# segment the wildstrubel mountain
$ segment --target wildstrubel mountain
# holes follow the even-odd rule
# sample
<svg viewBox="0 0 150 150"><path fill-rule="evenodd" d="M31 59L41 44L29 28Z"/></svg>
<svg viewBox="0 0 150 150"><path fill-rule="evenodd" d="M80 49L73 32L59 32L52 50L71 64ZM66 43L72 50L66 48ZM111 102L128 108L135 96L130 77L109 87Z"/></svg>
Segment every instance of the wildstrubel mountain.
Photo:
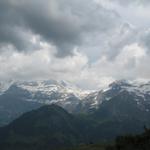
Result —
<svg viewBox="0 0 150 150"><path fill-rule="evenodd" d="M116 118L117 120L127 119L125 118L131 119L133 118L138 120L148 122L148 116L150 113L150 83L131 83L124 80L116 81L109 85L108 88L91 92L84 91L74 86L69 83L64 81L59 81L49 80L47 81L43 81L21 82L13 82L9 84L0 84L1 88L0 89L0 125L5 125L25 112L38 108L43 105L56 104L64 108L69 112L74 113L94 113L95 118L101 118L101 120L108 120Z"/></svg>
<svg viewBox="0 0 150 150"><path fill-rule="evenodd" d="M0 125L4 125L8 123L19 116L23 113L40 107L41 106L45 105L54 104L53 103L61 106L70 112L74 111L75 112L76 111L76 107L79 103L80 101L87 93L75 87L74 87L68 83L63 81L58 81L50 80L48 81L44 81L24 82L12 82L9 84L1 83L0 86Z"/></svg>

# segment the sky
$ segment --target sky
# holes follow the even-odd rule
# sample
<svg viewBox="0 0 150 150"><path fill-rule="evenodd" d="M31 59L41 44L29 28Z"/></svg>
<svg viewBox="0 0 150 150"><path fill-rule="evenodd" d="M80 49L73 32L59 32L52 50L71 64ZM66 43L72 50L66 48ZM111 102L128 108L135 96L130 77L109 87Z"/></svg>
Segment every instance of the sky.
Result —
<svg viewBox="0 0 150 150"><path fill-rule="evenodd" d="M0 0L0 81L17 80L46 80L50 79L57 80L65 80L75 84L84 89L95 89L100 88L115 80L125 79L132 80L149 80L150 76L150 10L150 0Z"/></svg>

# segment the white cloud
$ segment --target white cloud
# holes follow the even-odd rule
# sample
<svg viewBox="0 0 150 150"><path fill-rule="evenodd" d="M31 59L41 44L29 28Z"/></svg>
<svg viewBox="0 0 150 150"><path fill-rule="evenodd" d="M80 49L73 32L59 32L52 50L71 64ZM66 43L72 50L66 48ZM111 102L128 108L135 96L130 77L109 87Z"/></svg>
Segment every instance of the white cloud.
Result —
<svg viewBox="0 0 150 150"><path fill-rule="evenodd" d="M43 49L38 50L31 53L21 53L17 51L13 50L11 46L9 46L7 51L2 53L1 52L0 61L0 68L1 70L0 75L0 79L3 80L8 80L12 79L21 80L44 79L56 79L60 80L62 79L74 81L74 78L78 78L78 75L87 64L88 60L86 56L74 50L74 55L72 56L68 56L64 58L59 58L55 57L54 53L56 52L55 47L52 46L45 43L41 43L42 46L43 44Z"/></svg>

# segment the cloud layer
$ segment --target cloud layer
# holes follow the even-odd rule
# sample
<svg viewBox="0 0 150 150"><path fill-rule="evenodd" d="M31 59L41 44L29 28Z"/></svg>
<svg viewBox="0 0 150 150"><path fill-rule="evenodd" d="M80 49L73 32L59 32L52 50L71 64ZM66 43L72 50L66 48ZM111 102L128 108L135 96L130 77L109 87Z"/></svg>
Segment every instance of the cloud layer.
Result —
<svg viewBox="0 0 150 150"><path fill-rule="evenodd" d="M123 78L132 79L142 78L149 79L150 75L150 70L148 66L150 58L150 42L149 15L146 15L150 7L147 0L141 1L137 0L133 1L125 1L117 0L113 1L107 0L55 0L34 0L30 1L26 0L1 0L0 5L0 80L7 80L11 79L18 80L47 79L51 79L68 80L77 84L84 88L95 89L104 85L114 80Z"/></svg>
<svg viewBox="0 0 150 150"><path fill-rule="evenodd" d="M50 43L57 47L58 56L64 57L65 56L71 54L74 47L80 45L84 41L84 37L93 34L98 31L101 32L107 32L110 28L116 25L117 16L114 12L110 12L104 8L95 4L95 3L89 0L83 0L81 3L79 0L73 1L75 0L35 0L29 1L21 0L1 0L0 5L0 9L1 13L0 20L2 20L0 24L0 36L1 34L0 42L4 44L11 44L16 47L17 50L22 51L28 50L33 50L37 49L39 45L32 43L31 39L38 35L41 40L45 40Z"/></svg>

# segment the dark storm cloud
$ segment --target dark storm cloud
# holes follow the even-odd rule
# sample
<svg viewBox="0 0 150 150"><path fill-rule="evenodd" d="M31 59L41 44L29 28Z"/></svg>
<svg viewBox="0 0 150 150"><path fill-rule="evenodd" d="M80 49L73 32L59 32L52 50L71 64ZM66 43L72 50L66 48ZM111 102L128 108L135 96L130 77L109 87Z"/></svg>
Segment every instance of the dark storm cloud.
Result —
<svg viewBox="0 0 150 150"><path fill-rule="evenodd" d="M17 9L15 1L11 0L0 0L0 47L4 47L11 44L13 46L19 51L29 51L37 48L38 46L39 48L39 44L37 43L34 45L31 40L33 36L32 33L32 32L28 27L27 29L26 24L21 14Z"/></svg>
<svg viewBox="0 0 150 150"><path fill-rule="evenodd" d="M21 50L22 49L24 49L24 45L26 45L25 42L26 44L25 40L22 39L23 37L17 28L18 25L17 24L19 17L18 15L12 7L11 8L8 2L10 1L5 1L1 0L0 3L0 39L1 45L9 43L13 44L12 43L17 47L17 48Z"/></svg>
<svg viewBox="0 0 150 150"><path fill-rule="evenodd" d="M115 21L118 16L114 12L110 12L102 7L96 5L93 1L87 0L83 0L81 3L79 0L75 1L65 0L31 0L33 1L25 0L0 0L0 41L1 45L7 44L11 44L16 47L17 50L24 51L28 50L29 51L35 49L39 44L33 44L30 39L35 35L39 35L43 39L57 47L58 52L58 56L62 57L71 54L74 47L81 44L83 40L84 36L91 36L90 34L94 32L104 32L111 29L115 26L116 22Z"/></svg>

